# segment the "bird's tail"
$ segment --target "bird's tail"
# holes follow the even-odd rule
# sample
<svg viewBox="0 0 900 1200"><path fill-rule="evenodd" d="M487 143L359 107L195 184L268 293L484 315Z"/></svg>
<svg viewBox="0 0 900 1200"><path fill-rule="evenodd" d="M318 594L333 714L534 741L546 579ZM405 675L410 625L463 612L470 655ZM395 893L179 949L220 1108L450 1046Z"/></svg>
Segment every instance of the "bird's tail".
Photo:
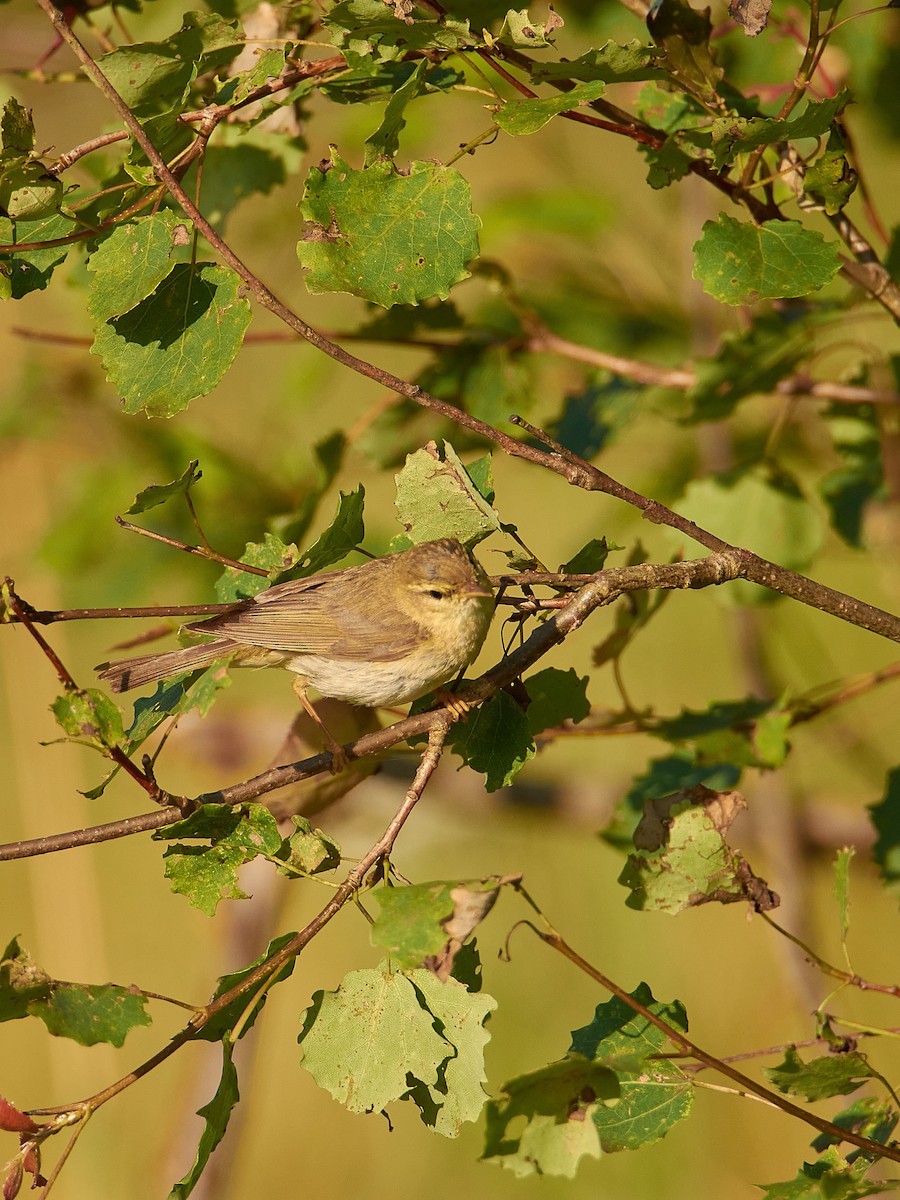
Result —
<svg viewBox="0 0 900 1200"><path fill-rule="evenodd" d="M113 692L122 692L177 675L184 672L208 666L217 659L222 658L235 649L235 644L225 638L178 650L142 656L120 661L100 664L97 668L100 679L105 680Z"/></svg>

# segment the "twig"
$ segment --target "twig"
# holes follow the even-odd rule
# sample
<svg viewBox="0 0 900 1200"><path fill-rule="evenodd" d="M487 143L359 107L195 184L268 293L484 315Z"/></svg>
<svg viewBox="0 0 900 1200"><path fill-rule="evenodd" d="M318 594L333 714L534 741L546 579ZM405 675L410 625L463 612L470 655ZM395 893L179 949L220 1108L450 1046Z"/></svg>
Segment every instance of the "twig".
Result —
<svg viewBox="0 0 900 1200"><path fill-rule="evenodd" d="M452 717L443 709L429 731L428 742L413 780L401 804L380 838L359 861L318 914L282 948L244 977L241 981L195 1015L179 1033L157 1053L117 1081L76 1105L30 1110L37 1115L65 1114L77 1108L87 1116L147 1074L185 1044L195 1038L212 1019L242 996L256 989L302 951L305 947L361 889L371 869L389 855L400 832L419 800L439 761Z"/></svg>
<svg viewBox="0 0 900 1200"><path fill-rule="evenodd" d="M765 1087L737 1070L727 1062L708 1053L691 1041L682 1031L666 1022L582 958L554 929L541 930L528 921L527 926L543 941L565 957L579 969L659 1030L680 1049L707 1066L730 1079L740 1087L840 1142L847 1141L878 1157L884 1157L900 1163L900 1146L882 1144L862 1136L852 1129L844 1128L800 1107L781 1095Z"/></svg>
<svg viewBox="0 0 900 1200"><path fill-rule="evenodd" d="M175 549L213 561L232 569L265 577L270 573L263 569L231 559L216 552L207 546L196 546L184 543L174 538L151 531L129 522L117 515L114 519L122 528L167 545Z"/></svg>

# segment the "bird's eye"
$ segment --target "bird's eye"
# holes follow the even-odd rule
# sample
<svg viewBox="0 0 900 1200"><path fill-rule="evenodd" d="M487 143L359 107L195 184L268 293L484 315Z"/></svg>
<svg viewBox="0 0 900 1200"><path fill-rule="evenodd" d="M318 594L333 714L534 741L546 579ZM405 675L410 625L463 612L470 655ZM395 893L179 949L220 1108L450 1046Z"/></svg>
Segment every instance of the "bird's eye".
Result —
<svg viewBox="0 0 900 1200"><path fill-rule="evenodd" d="M440 600L445 598L446 594L445 591L435 588L428 590L428 595L432 598L436 600Z"/></svg>

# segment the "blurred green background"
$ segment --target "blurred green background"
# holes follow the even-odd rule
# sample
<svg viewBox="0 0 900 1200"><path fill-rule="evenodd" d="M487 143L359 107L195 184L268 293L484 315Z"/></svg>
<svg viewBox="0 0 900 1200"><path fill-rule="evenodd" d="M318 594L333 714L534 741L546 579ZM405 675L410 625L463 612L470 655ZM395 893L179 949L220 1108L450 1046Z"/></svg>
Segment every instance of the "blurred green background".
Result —
<svg viewBox="0 0 900 1200"><path fill-rule="evenodd" d="M218 389L169 422L126 416L88 346L91 332L80 291L56 278L52 287L0 312L0 420L5 508L1 568L35 607L207 602L218 568L121 531L113 522L142 487L174 478L196 456L205 476L193 495L207 537L220 552L237 557L271 514L293 511L314 470L313 446L338 424L352 437L337 485L319 507L313 535L330 521L339 490L366 483L368 547L379 552L397 532L391 472L378 465L390 443L372 419L389 397L298 343L251 342ZM699 1045L724 1055L813 1036L811 1010L831 988L761 921L714 905L672 919L625 908L618 855L595 836L614 805L663 744L635 736L568 740L546 748L508 791L486 796L477 777L445 761L397 846L395 866L412 881L517 872L557 928L584 956L627 989L646 979L658 1000L682 999ZM813 1131L750 1100L699 1090L694 1115L652 1148L584 1163L575 1181L514 1177L478 1161L480 1129L468 1126L457 1143L431 1135L403 1105L384 1118L350 1116L299 1069L298 1018L315 989L336 987L345 971L378 962L364 918L350 906L300 957L292 980L272 993L253 1065L241 1076L242 1118L233 1163L207 1194L430 1197L724 1197L750 1200L756 1184L794 1176ZM557 120L533 138L505 139L458 164L471 181L484 258L503 262L520 294L561 334L610 351L672 364L709 351L740 318L707 299L691 276L691 246L720 199L695 178L659 194L645 186L645 163L627 141ZM896 972L896 898L883 893L865 852L872 839L864 807L878 800L897 753L897 684L888 684L794 731L788 765L776 776L745 775L750 811L737 826L738 844L785 901L781 919L833 962L841 957L830 866L836 846L855 843L851 945L856 971L882 981ZM161 848L143 837L6 864L0 870L4 938L16 935L56 978L128 984L202 1003L220 975L259 954L267 936L239 928L250 905L224 905L210 922L162 881ZM892 662L890 644L789 602L742 610L712 591L675 595L624 658L624 678L634 705L668 714L746 695L759 669L772 695L797 693ZM54 741L54 673L22 629L3 629L0 751L5 766L2 842L123 818L147 806L121 779L97 802L79 796L102 776L100 757ZM86 1130L58 1186L61 1197L160 1197L187 1167L200 1125L191 1115L215 1090L214 1050L191 1046L103 1109ZM499 999L488 1050L488 1087L561 1056L606 995L522 929L512 936L508 963L498 956L525 906L505 895L480 935L486 990ZM350 109L314 97L304 127L308 145L297 173L229 219L230 244L287 303L322 330L353 329L364 307L348 296L308 296L294 257L303 177L333 142L355 162L381 108ZM688 480L757 452L783 413L783 399L749 400L727 426L679 426L680 398L669 394L628 425L600 459L604 470L644 493L674 503ZM294 700L285 675L241 673L206 721L183 721L161 762L163 786L189 795L238 780L267 766L292 718ZM620 505L496 455L497 509L550 567L566 560L590 537L605 536L629 550L640 537L648 562L667 559L679 544ZM177 1011L156 1005L154 1026L132 1033L121 1051L51 1040L36 1021L0 1025L1 1092L22 1108L66 1103L98 1090L148 1057L181 1023ZM112 125L109 110L86 82L44 85L9 71L32 66L52 39L41 13L19 0L4 7L0 88L34 110L39 143L58 153ZM895 516L885 510L867 528L869 553L851 551L826 529L815 578L894 611L900 590ZM413 761L403 754L319 820L351 856L367 850L394 811ZM466 95L411 107L400 157L448 157L490 123L481 97ZM828 64L849 74L863 101L883 96L897 62L896 19L851 24ZM857 105L849 119L885 222L898 222L894 103ZM809 486L836 462L811 401L798 401L789 411L777 453ZM563 396L584 387L581 367L547 356L530 363L516 402L537 424L556 418ZM559 53L644 35L637 20L611 4L564 6ZM54 625L47 635L81 685L131 627L96 622ZM600 708L620 703L609 669L590 671L590 651L611 629L611 613L602 610L542 664L590 672L589 699ZM745 47L731 34L721 52L739 80L790 80L799 51L786 40ZM886 317L850 313L829 359L897 346ZM327 898L325 887L279 881L274 933L301 927ZM887 999L842 991L829 1010L871 1024L898 1024ZM134 38L162 37L180 25L181 8L160 0L126 19ZM476 276L453 291L464 314L500 313L488 280ZM387 369L411 377L428 359L414 348L361 346ZM172 505L147 524L191 541L188 521ZM900 1055L879 1046L876 1063L889 1077ZM496 630L479 663L487 667L501 651ZM276 330L271 318L255 312L251 333ZM32 334L84 339L84 345L38 341ZM441 432L423 415L419 444ZM64 49L46 69L73 69ZM272 880L247 885L263 901ZM486 545L487 569L503 569Z"/></svg>

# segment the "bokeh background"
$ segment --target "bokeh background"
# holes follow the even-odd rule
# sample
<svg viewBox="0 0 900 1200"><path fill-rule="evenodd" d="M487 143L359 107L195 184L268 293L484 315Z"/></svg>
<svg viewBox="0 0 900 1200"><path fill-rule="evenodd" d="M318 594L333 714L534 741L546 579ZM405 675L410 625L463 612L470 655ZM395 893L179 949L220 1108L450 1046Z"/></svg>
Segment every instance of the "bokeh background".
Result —
<svg viewBox="0 0 900 1200"><path fill-rule="evenodd" d="M367 546L381 552L396 533L392 458L444 432L422 415L413 433L385 431L375 416L391 398L297 342L250 341L219 388L168 422L126 416L89 347L91 332L74 261L43 291L0 311L0 418L4 504L1 568L35 607L207 602L218 568L119 530L114 521L143 486L173 479L196 457L205 476L193 495L208 540L231 557L306 493L315 444L338 425L351 434L351 450L312 530L326 527L342 490L366 483ZM569 739L544 748L512 789L486 796L479 778L446 761L396 848L396 867L413 881L523 872L527 888L569 942L629 990L645 979L659 1000L682 999L698 1044L724 1055L813 1036L812 1010L833 986L741 907L706 907L677 918L626 909L618 854L596 836L615 804L663 745L644 736ZM385 1118L350 1116L299 1068L299 1015L317 988L335 988L346 971L378 962L364 918L351 907L310 946L269 1001L254 1059L241 1075L242 1106L229 1165L209 1193L226 1199L258 1195L489 1197L751 1198L758 1183L794 1177L813 1131L758 1103L699 1089L693 1116L652 1148L583 1163L576 1180L522 1179L479 1162L481 1129L467 1126L458 1142L433 1136L404 1105ZM710 350L740 316L709 301L691 276L691 247L720 200L694 178L662 193L647 188L643 159L626 141L557 120L533 138L504 139L458 164L472 184L484 258L503 263L520 295L561 335L614 352L674 365ZM785 900L784 921L831 961L841 960L831 867L836 847L854 843L851 946L855 970L879 981L896 977L897 898L883 892L866 854L872 838L864 806L878 801L897 752L897 686L887 684L794 731L789 763L777 776L745 775L750 810L737 827L739 846ZM161 847L143 836L0 867L0 937L17 935L56 978L128 984L202 1003L218 975L252 958L265 944L243 945L235 903L207 921L162 881ZM745 695L761 678L771 695L796 694L891 663L891 644L789 602L740 609L718 591L675 595L623 659L624 676L633 705L667 714ZM2 842L35 837L144 811L144 799L120 779L96 802L81 796L104 772L98 755L54 742L55 675L22 628L0 638L0 753L3 765ZM775 454L809 488L837 462L814 402L755 397L727 425L681 426L682 399L659 395L602 451L602 468L642 492L674 504L690 479L758 454L781 421ZM190 1047L103 1109L86 1130L58 1186L61 1197L160 1197L187 1167L200 1123L191 1115L216 1088L210 1047ZM505 895L480 936L486 989L499 1000L487 1053L488 1087L559 1057L605 995L522 929L499 955L525 907ZM302 316L323 330L352 330L366 315L358 300L307 294L295 258L303 177L334 143L355 162L381 108L348 108L314 97L305 113L295 172L231 216L225 229L236 251ZM292 717L294 700L285 675L241 673L206 721L185 720L169 744L160 770L164 787L191 794L239 780L269 764ZM629 551L640 538L649 562L696 552L614 502L495 455L497 508L547 564L564 562L590 537L606 536ZM139 1063L181 1026L178 1011L156 1005L153 1027L134 1031L121 1051L51 1039L36 1021L0 1025L1 1092L23 1108L66 1103L95 1092ZM884 222L896 225L897 19L886 14L849 24L826 61L861 97L848 118ZM0 89L34 110L39 144L60 152L113 125L103 101L85 81L41 83L28 74L52 38L38 7L16 0L3 8ZM810 573L828 584L895 611L900 593L896 514L886 505L870 516L867 551L850 550L823 524L823 549ZM414 760L402 752L319 821L351 857L370 847L397 805ZM408 110L400 157L448 157L490 123L483 95L422 100ZM549 356L528 360L497 401L496 419L520 409L539 424L557 419L563 398L585 388L584 369ZM624 7L586 3L562 6L561 54L645 34ZM774 89L797 69L797 44L778 36L748 47L732 33L721 49L736 77ZM127 632L116 622L54 625L47 636L81 684ZM850 313L827 353L833 378L867 352L897 351L896 334L874 306ZM591 670L591 650L612 628L604 610L542 663L590 674L589 697L597 708L621 703L609 669ZM276 908L272 933L301 927L326 899L322 886L254 880L250 889ZM898 1025L895 1003L845 990L829 999L829 1010L872 1025ZM135 39L162 38L180 26L180 6L159 0L125 19ZM454 289L459 310L481 320L509 320L484 275ZM415 347L362 347L395 373L413 376L428 359ZM168 505L155 527L191 541L188 519ZM899 1056L879 1046L876 1062L889 1076ZM255 313L251 333L280 332L265 314ZM65 49L46 68L78 74ZM502 652L495 632L479 663L487 667ZM502 569L487 543L483 557L489 571Z"/></svg>

